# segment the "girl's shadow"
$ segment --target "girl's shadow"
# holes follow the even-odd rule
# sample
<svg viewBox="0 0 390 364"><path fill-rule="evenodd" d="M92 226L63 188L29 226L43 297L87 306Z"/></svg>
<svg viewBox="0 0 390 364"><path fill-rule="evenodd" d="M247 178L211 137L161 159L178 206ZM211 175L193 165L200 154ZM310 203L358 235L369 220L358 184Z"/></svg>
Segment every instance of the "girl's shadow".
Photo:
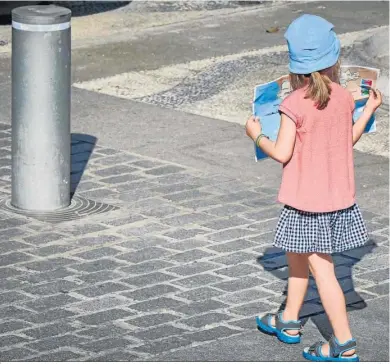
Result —
<svg viewBox="0 0 390 364"><path fill-rule="evenodd" d="M377 246L373 240L369 240L365 246L344 252L332 255L338 280L343 290L345 297L348 311L364 309L367 305L362 297L355 291L352 276L352 268L357 263L367 254L371 253L373 249ZM308 291L300 315L304 326L310 318L325 339L329 340L332 334L332 328L321 303L314 279L310 276ZM286 282L286 285L283 294L286 295L287 291L288 265L285 253L280 249L273 247L267 249L263 255L257 259L257 262L263 266L265 270L271 273L276 277ZM286 297L279 309L283 310L286 303Z"/></svg>

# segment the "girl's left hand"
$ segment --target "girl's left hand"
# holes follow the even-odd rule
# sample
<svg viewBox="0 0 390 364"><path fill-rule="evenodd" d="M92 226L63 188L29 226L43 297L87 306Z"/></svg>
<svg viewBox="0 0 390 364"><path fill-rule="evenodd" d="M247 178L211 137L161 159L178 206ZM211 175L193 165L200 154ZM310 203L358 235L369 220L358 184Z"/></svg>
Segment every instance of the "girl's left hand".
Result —
<svg viewBox="0 0 390 364"><path fill-rule="evenodd" d="M258 117L252 116L247 120L246 125L246 132L247 136L251 138L252 140L256 140L256 139L261 133L262 128L261 125L260 120Z"/></svg>

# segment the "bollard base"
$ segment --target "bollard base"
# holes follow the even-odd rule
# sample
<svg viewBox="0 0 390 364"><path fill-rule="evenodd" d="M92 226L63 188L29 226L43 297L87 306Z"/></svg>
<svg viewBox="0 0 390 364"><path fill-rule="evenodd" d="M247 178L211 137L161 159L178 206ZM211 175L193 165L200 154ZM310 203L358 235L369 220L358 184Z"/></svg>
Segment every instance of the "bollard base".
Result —
<svg viewBox="0 0 390 364"><path fill-rule="evenodd" d="M63 208L53 211L47 212L23 210L15 207L11 204L11 199L4 199L0 201L0 211L30 217L43 222L58 223L81 219L88 216L105 213L119 209L120 208L116 206L98 202L78 196L73 196L71 203L68 207Z"/></svg>

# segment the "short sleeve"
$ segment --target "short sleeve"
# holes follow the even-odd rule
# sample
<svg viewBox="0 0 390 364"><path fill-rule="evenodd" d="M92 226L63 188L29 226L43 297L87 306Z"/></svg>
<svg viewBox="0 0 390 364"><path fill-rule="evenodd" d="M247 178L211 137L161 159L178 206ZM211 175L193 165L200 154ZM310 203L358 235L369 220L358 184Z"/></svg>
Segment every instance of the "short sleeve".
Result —
<svg viewBox="0 0 390 364"><path fill-rule="evenodd" d="M279 106L279 111L280 113L284 113L286 115L299 127L301 123L301 117L299 112L298 101L294 93L292 93L282 101L282 102Z"/></svg>

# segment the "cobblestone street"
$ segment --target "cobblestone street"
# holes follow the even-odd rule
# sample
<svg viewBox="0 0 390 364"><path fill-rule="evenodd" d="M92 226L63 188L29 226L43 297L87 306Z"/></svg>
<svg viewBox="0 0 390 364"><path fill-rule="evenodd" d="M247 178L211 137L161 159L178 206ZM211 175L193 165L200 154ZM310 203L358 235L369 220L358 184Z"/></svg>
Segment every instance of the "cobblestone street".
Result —
<svg viewBox="0 0 390 364"><path fill-rule="evenodd" d="M118 206L119 210L53 225L30 218L2 213L0 217L1 240L0 271L1 276L0 325L2 351L0 357L2 361L15 360L53 361L64 360L90 361L153 360L154 355L253 331L255 327L254 315L279 308L284 299L283 290L287 273L284 255L270 246L280 207L275 202L276 191L261 188L253 183L245 183L220 175L211 175L179 165L97 145L78 186L78 194L84 198L101 201ZM366 248L337 255L338 274L351 307L364 301L369 302L388 295L388 216L364 212L374 243ZM1 190L3 199L9 198L10 160L10 128L1 124ZM302 316L318 314L324 311L313 286L309 292ZM87 158L92 148L89 142L75 141L72 149ZM78 161L73 166L77 171Z"/></svg>

